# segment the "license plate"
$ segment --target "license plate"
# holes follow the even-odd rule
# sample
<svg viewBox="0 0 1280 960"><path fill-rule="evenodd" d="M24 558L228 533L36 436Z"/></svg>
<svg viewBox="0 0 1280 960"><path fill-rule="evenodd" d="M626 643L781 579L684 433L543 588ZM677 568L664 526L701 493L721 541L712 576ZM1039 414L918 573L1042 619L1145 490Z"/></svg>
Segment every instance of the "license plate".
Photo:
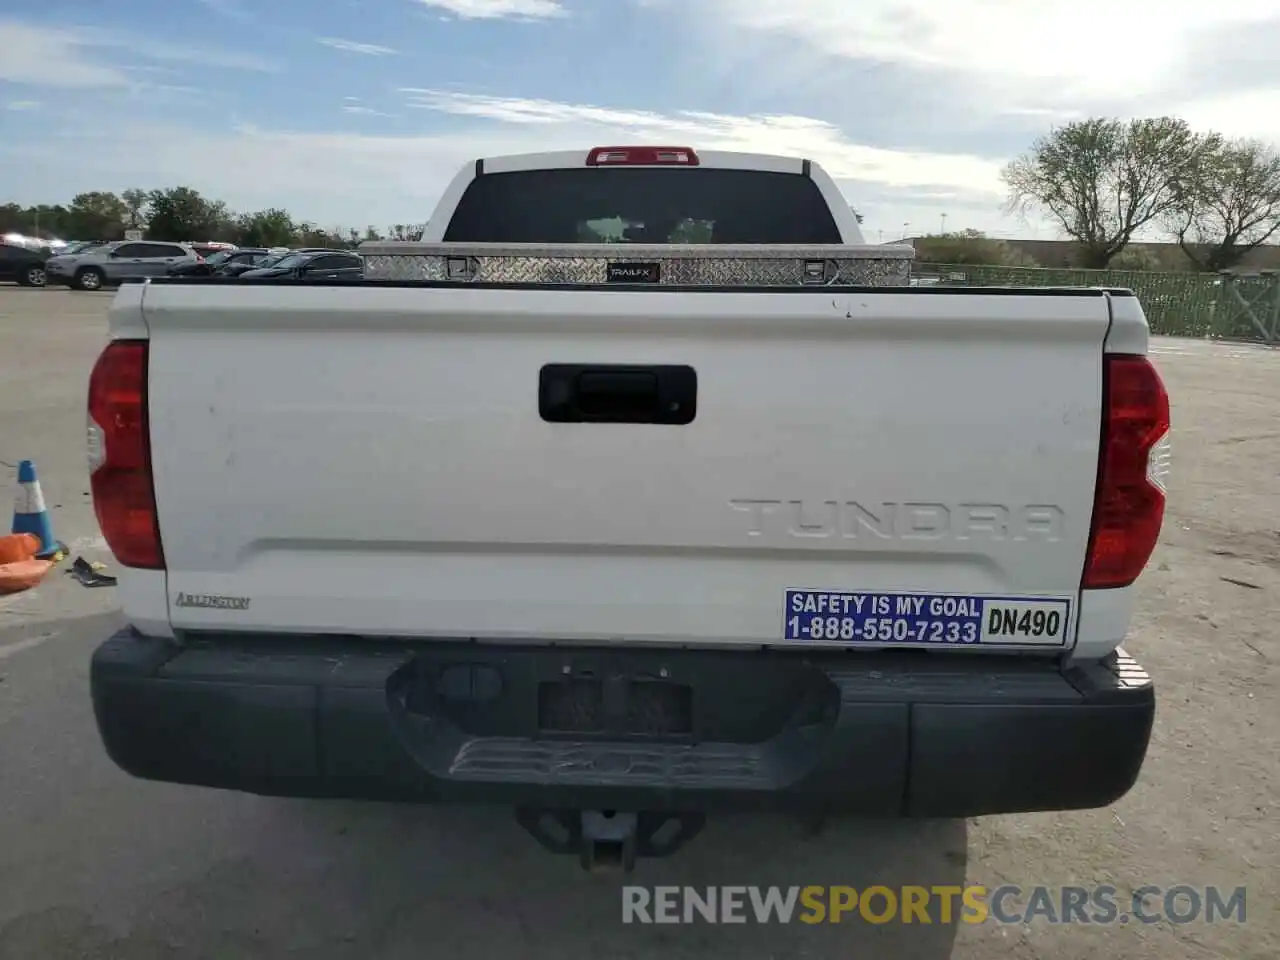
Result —
<svg viewBox="0 0 1280 960"><path fill-rule="evenodd" d="M1071 600L1055 598L885 592L856 592L792 589L785 592L783 638L788 641L834 643L853 645L1006 646L1065 647L1069 634Z"/></svg>

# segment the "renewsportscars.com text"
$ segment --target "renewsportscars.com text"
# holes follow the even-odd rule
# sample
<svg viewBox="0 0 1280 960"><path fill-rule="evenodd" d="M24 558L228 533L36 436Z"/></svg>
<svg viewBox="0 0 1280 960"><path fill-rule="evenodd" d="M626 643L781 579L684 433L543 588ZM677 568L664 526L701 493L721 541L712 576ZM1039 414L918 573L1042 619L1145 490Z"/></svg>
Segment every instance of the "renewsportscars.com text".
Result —
<svg viewBox="0 0 1280 960"><path fill-rule="evenodd" d="M726 886L701 888L669 886L625 886L621 889L623 923L799 923L812 924L851 922L871 923L1064 924L1244 923L1246 918L1246 888L1197 887L1181 884L1172 886L1141 885L1128 892L1113 886L966 886L872 886L861 889L847 886Z"/></svg>

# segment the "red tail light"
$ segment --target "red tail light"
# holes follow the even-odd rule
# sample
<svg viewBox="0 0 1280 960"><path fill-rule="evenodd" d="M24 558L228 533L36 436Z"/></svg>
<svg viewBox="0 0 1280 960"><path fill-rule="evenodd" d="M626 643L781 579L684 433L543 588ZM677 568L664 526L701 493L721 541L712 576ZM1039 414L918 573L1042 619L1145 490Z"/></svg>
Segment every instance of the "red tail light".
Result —
<svg viewBox="0 0 1280 960"><path fill-rule="evenodd" d="M598 147L591 150L586 161L587 166L652 165L672 165L699 166L699 160L695 152L689 147L671 147L616 146L612 147Z"/></svg>
<svg viewBox="0 0 1280 960"><path fill-rule="evenodd" d="M148 368L148 341L117 340L109 344L100 355L91 373L88 398L90 478L96 516L105 540L120 564L132 568L164 569L152 477L147 398Z"/></svg>
<svg viewBox="0 0 1280 960"><path fill-rule="evenodd" d="M1087 589L1126 587L1138 578L1155 548L1162 525L1165 503L1165 475L1168 464L1167 440L1170 427L1169 398L1160 376L1146 356L1106 355L1103 386L1104 405L1099 468L1088 553L1082 584Z"/></svg>

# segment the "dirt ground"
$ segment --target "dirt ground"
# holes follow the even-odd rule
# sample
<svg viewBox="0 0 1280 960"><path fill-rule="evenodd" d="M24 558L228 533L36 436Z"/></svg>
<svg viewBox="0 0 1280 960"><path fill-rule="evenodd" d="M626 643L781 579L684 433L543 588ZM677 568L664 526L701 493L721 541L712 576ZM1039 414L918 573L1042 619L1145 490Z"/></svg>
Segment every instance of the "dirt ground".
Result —
<svg viewBox="0 0 1280 960"><path fill-rule="evenodd" d="M623 926L617 878L583 875L573 862L544 855L502 812L280 801L133 781L110 764L98 743L86 689L89 652L119 622L113 590L87 590L58 575L34 592L0 599L0 959L211 957L536 957L737 958L862 957L982 960L1179 960L1280 958L1280 816L1275 791L1280 784L1280 640L1280 349L1159 339L1152 348L1173 397L1174 440L1171 500L1161 546L1142 581L1136 622L1128 646L1155 678L1159 705L1152 745L1139 784L1113 808L1080 813L998 817L969 822L837 823L810 839L789 822L754 817L719 821L673 860L642 863L632 882L640 884L923 884L1114 885L1123 895L1141 885L1248 888L1245 923L985 924L769 926ZM92 517L84 460L84 395L87 372L104 338L110 296L0 288L0 462L36 459L59 535L80 553L109 561Z"/></svg>

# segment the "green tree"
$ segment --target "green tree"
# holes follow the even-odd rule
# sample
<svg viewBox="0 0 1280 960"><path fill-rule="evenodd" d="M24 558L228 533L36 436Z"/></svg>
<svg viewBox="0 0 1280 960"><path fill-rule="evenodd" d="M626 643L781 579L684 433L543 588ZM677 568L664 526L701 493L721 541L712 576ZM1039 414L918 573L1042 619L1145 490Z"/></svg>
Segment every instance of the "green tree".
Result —
<svg viewBox="0 0 1280 960"><path fill-rule="evenodd" d="M1035 260L1005 241L988 237L985 233L971 228L962 231L924 236L915 241L916 259L923 262L947 264L1020 266L1036 266Z"/></svg>
<svg viewBox="0 0 1280 960"><path fill-rule="evenodd" d="M153 190L149 196L147 214L148 222L147 239L175 241L179 242L210 239L216 220L216 213L211 204L196 191L188 187L177 187L165 190Z"/></svg>
<svg viewBox="0 0 1280 960"><path fill-rule="evenodd" d="M418 240L426 226L425 223L409 224L402 223L392 225L388 227L388 235L386 239L400 241L411 241Z"/></svg>
<svg viewBox="0 0 1280 960"><path fill-rule="evenodd" d="M23 225L18 232L31 236L45 239L66 238L72 234L73 227L69 211L64 205L55 205L39 204L25 209ZM93 239L91 236L84 239Z"/></svg>
<svg viewBox="0 0 1280 960"><path fill-rule="evenodd" d="M24 233L29 229L30 216L27 208L15 203L7 203L0 206L0 234L13 232Z"/></svg>
<svg viewBox="0 0 1280 960"><path fill-rule="evenodd" d="M204 226L205 233L195 239L220 241L225 242L236 242L238 235L236 218L224 201L216 200L206 202L206 220Z"/></svg>
<svg viewBox="0 0 1280 960"><path fill-rule="evenodd" d="M266 247L291 245L294 241L297 231L289 212L276 208L241 215L237 221L238 243L245 246L259 246Z"/></svg>
<svg viewBox="0 0 1280 960"><path fill-rule="evenodd" d="M298 226L298 245L305 247L329 247L342 246L341 237L336 237L314 223L304 222Z"/></svg>
<svg viewBox="0 0 1280 960"><path fill-rule="evenodd" d="M1280 228L1280 155L1275 148L1256 140L1236 140L1223 145L1208 158L1194 190L1179 208L1171 211L1167 219L1170 231L1189 260L1200 270L1215 272L1237 266L1250 251L1272 238Z"/></svg>
<svg viewBox="0 0 1280 960"><path fill-rule="evenodd" d="M125 230L144 229L150 238L184 241L219 240L245 245L285 246L301 243L339 247L359 245L362 232L357 228L334 227L326 230L314 224L297 225L288 211L279 208L236 215L224 201L207 199L188 186L155 190L129 189L119 195L95 190L77 195L70 206L42 204L30 207L15 203L0 204L0 234L13 232L45 239L114 239L122 236ZM407 236L416 236L421 226L403 224L400 229ZM381 238L375 227L367 227L364 238Z"/></svg>
<svg viewBox="0 0 1280 960"><path fill-rule="evenodd" d="M85 193L77 194L72 200L67 212L67 221L62 227L75 238L113 240L122 239L128 212L127 207L120 197L110 192L92 191Z"/></svg>
<svg viewBox="0 0 1280 960"><path fill-rule="evenodd" d="M1098 118L1067 124L1036 140L1030 150L1007 165L1002 175L1009 192L1007 209L1025 216L1033 208L1043 212L1081 246L1082 267L1103 268L1146 226L1185 206L1197 189L1207 161L1221 148L1221 137L1215 134L1197 134L1181 119L1165 117L1127 121Z"/></svg>

